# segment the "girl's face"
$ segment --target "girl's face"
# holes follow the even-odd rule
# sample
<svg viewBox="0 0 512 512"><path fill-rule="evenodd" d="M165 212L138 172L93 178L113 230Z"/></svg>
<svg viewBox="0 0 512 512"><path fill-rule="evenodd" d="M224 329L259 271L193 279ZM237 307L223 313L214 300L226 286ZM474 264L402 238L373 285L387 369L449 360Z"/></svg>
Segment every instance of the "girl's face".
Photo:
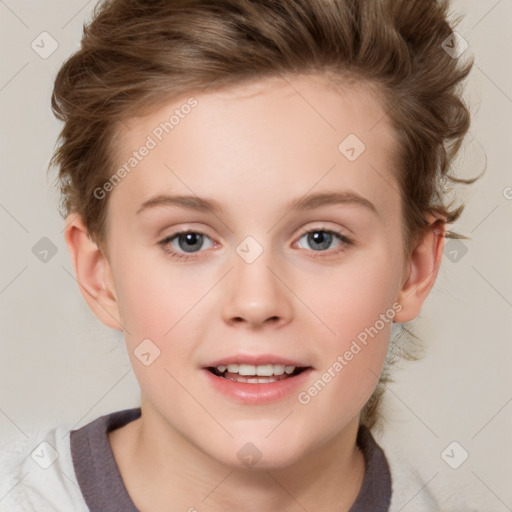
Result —
<svg viewBox="0 0 512 512"><path fill-rule="evenodd" d="M108 270L131 362L142 391L143 422L153 432L173 437L227 464L240 466L257 460L259 467L285 467L315 450L331 446L357 427L360 411L374 390L385 359L392 323L402 306L397 301L409 267L403 257L402 224L399 191L392 164L393 132L377 99L363 86L349 86L341 92L315 75L275 79L219 92L208 92L170 104L145 117L133 119L123 126L118 140L117 169L126 164L109 197Z"/></svg>

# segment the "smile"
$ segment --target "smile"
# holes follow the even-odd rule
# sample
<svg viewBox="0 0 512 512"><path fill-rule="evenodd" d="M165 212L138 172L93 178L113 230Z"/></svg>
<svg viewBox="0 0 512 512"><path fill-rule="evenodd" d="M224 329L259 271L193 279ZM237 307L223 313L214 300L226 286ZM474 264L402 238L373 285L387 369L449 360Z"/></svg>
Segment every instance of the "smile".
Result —
<svg viewBox="0 0 512 512"><path fill-rule="evenodd" d="M216 376L236 382L252 384L267 384L281 381L296 376L307 368L289 365L275 364L254 365L246 364L236 364L220 365L213 367L207 369Z"/></svg>
<svg viewBox="0 0 512 512"><path fill-rule="evenodd" d="M294 360L271 354L234 354L227 357L210 362L203 366L201 374L206 378L205 383L216 395L243 405L251 405L275 403L280 401L294 399L297 392L305 387L315 369L298 360Z"/></svg>

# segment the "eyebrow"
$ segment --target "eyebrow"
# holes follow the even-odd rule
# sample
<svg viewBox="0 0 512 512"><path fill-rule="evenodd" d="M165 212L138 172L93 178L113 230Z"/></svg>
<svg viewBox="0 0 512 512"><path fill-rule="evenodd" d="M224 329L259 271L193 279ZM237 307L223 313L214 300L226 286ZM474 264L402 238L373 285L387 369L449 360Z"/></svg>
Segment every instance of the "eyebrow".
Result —
<svg viewBox="0 0 512 512"><path fill-rule="evenodd" d="M350 191L342 191L344 192L317 193L294 199L287 204L286 211L297 212L318 208L323 206L344 204L360 206L365 208L378 215L377 209L369 200L354 192ZM137 211L137 215L148 209L163 206L175 206L191 210L208 213L219 214L223 212L222 206L216 201L192 195L166 195L160 194L144 202Z"/></svg>
<svg viewBox="0 0 512 512"><path fill-rule="evenodd" d="M219 203L213 200L201 198L193 195L164 195L160 194L144 202L136 213L138 215L146 210L160 206L177 206L186 209L209 213L221 213L223 210Z"/></svg>

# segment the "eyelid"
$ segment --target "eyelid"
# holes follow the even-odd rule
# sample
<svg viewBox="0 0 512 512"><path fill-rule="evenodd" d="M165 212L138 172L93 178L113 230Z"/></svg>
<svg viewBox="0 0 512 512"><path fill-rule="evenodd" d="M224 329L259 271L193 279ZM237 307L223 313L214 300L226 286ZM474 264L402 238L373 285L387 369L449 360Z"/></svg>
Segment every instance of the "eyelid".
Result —
<svg viewBox="0 0 512 512"><path fill-rule="evenodd" d="M320 223L320 225L307 226L302 230L298 236L298 239L311 232L322 231L335 234L339 236L343 239L351 243L356 243L352 236L344 232L347 231L351 233L350 230L338 227L329 227L324 224Z"/></svg>
<svg viewBox="0 0 512 512"><path fill-rule="evenodd" d="M185 235L191 233L200 235L212 241L214 245L219 245L211 236L204 232L197 229L190 228L186 228L174 232L164 237L164 238L157 242L158 245L167 245L181 235ZM204 252L203 250L198 252ZM194 254L193 252L188 254Z"/></svg>
<svg viewBox="0 0 512 512"><path fill-rule="evenodd" d="M208 233L209 229L202 228L197 228L190 224L194 223L185 223L179 228L171 228L169 234L165 235L158 235L159 240L156 244L160 244L175 238L181 234L185 234L192 233L198 234L210 239L216 244L217 244L216 240L212 235ZM161 232L166 232L168 228L161 230Z"/></svg>

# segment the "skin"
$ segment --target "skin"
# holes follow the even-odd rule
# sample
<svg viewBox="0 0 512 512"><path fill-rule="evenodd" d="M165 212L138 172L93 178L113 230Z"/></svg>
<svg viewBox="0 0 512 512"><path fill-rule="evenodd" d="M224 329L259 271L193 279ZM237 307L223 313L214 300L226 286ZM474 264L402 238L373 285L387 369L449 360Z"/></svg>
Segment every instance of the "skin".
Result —
<svg viewBox="0 0 512 512"><path fill-rule="evenodd" d="M393 166L394 134L377 96L365 86L337 89L322 76L310 75L273 79L196 95L198 106L109 194L107 250L103 251L89 238L82 219L74 213L68 217L65 236L83 296L97 317L110 328L123 330L129 356L141 389L142 418L110 433L109 440L129 494L141 512L179 510L219 511L234 507L247 512L266 510L348 510L357 497L364 474L364 460L355 443L361 409L373 392L384 363L392 322L388 323L307 405L299 403L296 392L275 403L253 405L238 403L212 389L202 374L202 365L232 354L273 354L297 360L313 367L304 391L348 349L358 334L376 323L382 313L399 304L394 322L406 322L415 318L434 283L441 260L445 221L427 217L431 224L408 259L404 257L400 200ZM189 94L139 118L129 120L121 127L116 150L120 166L159 124L187 100ZM287 203L308 193L353 191L371 202L376 210L352 203L326 205L301 212L289 212ZM193 195L218 201L225 211L215 214L161 205L136 214L147 199L162 193ZM207 235L202 246L186 262L171 257L158 242L184 229ZM349 134L356 134L367 149L352 163L337 148ZM349 245L334 237L329 247L321 249L306 237L309 231L337 231L353 240ZM147 337L162 351L148 367L135 358L134 349ZM262 246L263 254L248 264L235 250L250 235ZM263 454L255 466L247 469L236 454L249 441ZM171 248L184 254L183 245L174 240Z"/></svg>

